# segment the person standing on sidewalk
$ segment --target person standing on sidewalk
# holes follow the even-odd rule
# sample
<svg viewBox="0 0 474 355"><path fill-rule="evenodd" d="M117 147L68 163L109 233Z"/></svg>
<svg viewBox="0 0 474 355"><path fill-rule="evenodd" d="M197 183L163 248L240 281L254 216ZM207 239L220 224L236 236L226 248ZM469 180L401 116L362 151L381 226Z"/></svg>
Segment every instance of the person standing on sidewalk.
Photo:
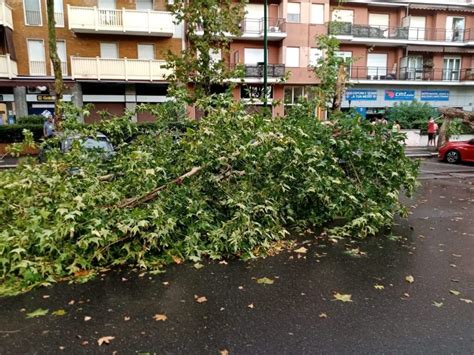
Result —
<svg viewBox="0 0 474 355"><path fill-rule="evenodd" d="M435 145L436 126L437 126L435 122L433 117L431 117L428 122L427 128L428 134L428 139L427 146L430 146L430 143L432 143L434 147Z"/></svg>

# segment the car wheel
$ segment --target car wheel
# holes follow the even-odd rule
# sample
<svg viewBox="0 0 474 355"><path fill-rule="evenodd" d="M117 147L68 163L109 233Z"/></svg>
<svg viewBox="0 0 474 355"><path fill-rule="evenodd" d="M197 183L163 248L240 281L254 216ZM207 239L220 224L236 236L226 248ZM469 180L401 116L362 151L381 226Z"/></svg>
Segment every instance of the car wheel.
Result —
<svg viewBox="0 0 474 355"><path fill-rule="evenodd" d="M453 164L457 163L461 160L459 152L455 151L456 150L451 150L446 153L446 161L449 163Z"/></svg>

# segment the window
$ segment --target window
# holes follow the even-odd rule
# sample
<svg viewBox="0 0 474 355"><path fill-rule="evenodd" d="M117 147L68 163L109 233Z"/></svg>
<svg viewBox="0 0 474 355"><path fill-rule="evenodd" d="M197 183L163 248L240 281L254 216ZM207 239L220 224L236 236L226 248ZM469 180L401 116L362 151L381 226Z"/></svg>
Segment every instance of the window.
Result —
<svg viewBox="0 0 474 355"><path fill-rule="evenodd" d="M465 21L464 17L459 17L447 16L446 21L446 41L452 42L459 42L464 40L465 22Z"/></svg>
<svg viewBox="0 0 474 355"><path fill-rule="evenodd" d="M461 58L457 57L445 57L444 59L443 72L443 80L452 81L454 81L459 80L460 76Z"/></svg>
<svg viewBox="0 0 474 355"><path fill-rule="evenodd" d="M138 44L138 59L146 60L150 60L155 59L155 48L153 44Z"/></svg>
<svg viewBox="0 0 474 355"><path fill-rule="evenodd" d="M98 5L99 9L116 9L116 5L115 0L98 0Z"/></svg>
<svg viewBox="0 0 474 355"><path fill-rule="evenodd" d="M45 49L43 40L28 40L28 47L29 67L30 75L46 75Z"/></svg>
<svg viewBox="0 0 474 355"><path fill-rule="evenodd" d="M54 0L54 18L56 23L56 27L64 27L64 15L63 4L63 0Z"/></svg>
<svg viewBox="0 0 474 355"><path fill-rule="evenodd" d="M244 51L244 64L255 65L258 63L260 63L264 62L264 49L262 48L245 48Z"/></svg>
<svg viewBox="0 0 474 355"><path fill-rule="evenodd" d="M349 76L351 73L351 65L350 60L352 57L352 52L346 51L336 51L335 54L338 57L343 58L343 59L347 64L347 72Z"/></svg>
<svg viewBox="0 0 474 355"><path fill-rule="evenodd" d="M387 54L383 54L369 53L367 59L367 73L368 79L385 79L387 74Z"/></svg>
<svg viewBox="0 0 474 355"><path fill-rule="evenodd" d="M209 51L209 53L211 60L212 63L219 63L222 59L221 49L215 49L211 48Z"/></svg>
<svg viewBox="0 0 474 355"><path fill-rule="evenodd" d="M331 20L334 21L348 23L353 23L353 18L354 14L352 10L348 10L336 9L332 11L332 16Z"/></svg>
<svg viewBox="0 0 474 355"><path fill-rule="evenodd" d="M26 25L37 26L42 26L41 5L41 4L40 0L24 0L25 22Z"/></svg>
<svg viewBox="0 0 474 355"><path fill-rule="evenodd" d="M100 54L101 58L106 58L115 59L119 57L118 54L118 47L117 43L106 43L102 42L101 44L100 42Z"/></svg>
<svg viewBox="0 0 474 355"><path fill-rule="evenodd" d="M62 73L65 77L67 74L67 56L66 45L66 41L62 40L58 40L57 43L57 52L61 62L61 67Z"/></svg>
<svg viewBox="0 0 474 355"><path fill-rule="evenodd" d="M409 19L409 30L408 39L411 40L424 40L426 31L425 29L426 27L426 19L425 17L415 16L410 16Z"/></svg>
<svg viewBox="0 0 474 355"><path fill-rule="evenodd" d="M313 24L324 24L324 5L322 4L311 4L311 18L310 22Z"/></svg>
<svg viewBox="0 0 474 355"><path fill-rule="evenodd" d="M285 105L293 105L298 103L298 101L306 97L311 96L311 89L310 87L298 86L285 86L284 91L284 101Z"/></svg>
<svg viewBox="0 0 474 355"><path fill-rule="evenodd" d="M380 38L384 37L384 38L388 37L389 19L389 15L387 14L369 14L369 26L375 29L370 31L371 38L372 37L376 37Z"/></svg>
<svg viewBox="0 0 474 355"><path fill-rule="evenodd" d="M289 67L299 67L300 65L300 60L299 56L300 52L300 48L298 47L287 47L286 50L286 66Z"/></svg>
<svg viewBox="0 0 474 355"><path fill-rule="evenodd" d="M139 10L153 10L153 0L136 0L136 9Z"/></svg>
<svg viewBox="0 0 474 355"><path fill-rule="evenodd" d="M318 64L319 59L322 58L323 54L322 50L321 50L318 48L310 48L310 52L309 63L310 66L317 66Z"/></svg>
<svg viewBox="0 0 474 355"><path fill-rule="evenodd" d="M263 24L262 20L264 16L264 6L259 4L247 4L245 7L245 14L244 25L242 29L245 32L249 32L260 33L263 28Z"/></svg>
<svg viewBox="0 0 474 355"><path fill-rule="evenodd" d="M300 3L288 3L287 12L287 22L295 23L299 23L300 21Z"/></svg>

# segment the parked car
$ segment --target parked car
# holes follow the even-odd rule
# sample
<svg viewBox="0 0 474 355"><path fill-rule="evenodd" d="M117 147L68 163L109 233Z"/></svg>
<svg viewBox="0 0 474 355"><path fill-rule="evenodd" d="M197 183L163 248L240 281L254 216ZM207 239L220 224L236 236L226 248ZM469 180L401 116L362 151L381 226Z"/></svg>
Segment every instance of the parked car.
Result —
<svg viewBox="0 0 474 355"><path fill-rule="evenodd" d="M62 153L70 151L75 141L79 141L82 147L87 150L91 150L99 151L103 159L107 160L115 154L114 149L112 145L108 139L104 134L99 133L94 136L85 136L78 134L65 136L60 138L60 144L59 148ZM40 163L46 161L47 151L53 147L46 144L44 148L40 150L39 158Z"/></svg>
<svg viewBox="0 0 474 355"><path fill-rule="evenodd" d="M439 149L438 156L439 160L448 162L449 163L470 162L474 162L474 139L469 140L470 141L449 142L443 146Z"/></svg>

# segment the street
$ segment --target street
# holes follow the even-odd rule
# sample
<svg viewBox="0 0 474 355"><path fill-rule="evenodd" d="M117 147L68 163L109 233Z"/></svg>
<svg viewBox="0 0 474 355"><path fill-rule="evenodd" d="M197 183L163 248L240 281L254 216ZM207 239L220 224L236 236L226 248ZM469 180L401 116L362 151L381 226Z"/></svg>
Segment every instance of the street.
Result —
<svg viewBox="0 0 474 355"><path fill-rule="evenodd" d="M347 353L474 353L474 165L450 165L431 159L422 162L419 188L413 200L403 198L410 210L408 219L397 218L393 229L382 236L364 241L340 241L336 244L317 234L295 235L296 245L271 257L248 262L229 260L225 263L202 261L203 267L196 267L189 263L168 267L165 273L155 275L143 274L139 271L110 271L85 284L62 283L14 297L0 299L0 354L98 353L217 354L238 354ZM26 315L40 308L49 310L45 316L29 319Z"/></svg>

